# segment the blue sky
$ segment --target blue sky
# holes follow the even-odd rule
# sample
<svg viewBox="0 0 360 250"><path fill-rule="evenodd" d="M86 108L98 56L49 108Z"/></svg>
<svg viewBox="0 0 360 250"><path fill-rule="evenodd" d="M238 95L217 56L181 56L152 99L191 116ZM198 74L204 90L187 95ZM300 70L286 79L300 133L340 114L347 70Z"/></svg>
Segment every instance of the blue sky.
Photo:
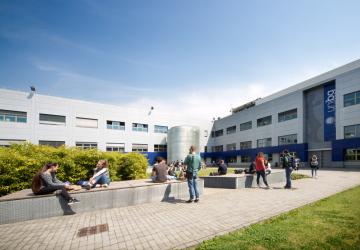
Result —
<svg viewBox="0 0 360 250"><path fill-rule="evenodd" d="M35 85L39 93L133 107L153 106L160 112L194 113L205 119L229 114L230 108L269 94L344 64L360 58L360 1L343 0L280 1L274 0L237 1L226 0L140 1L46 0L39 1L25 0L1 0L0 8L0 87L18 90L27 91L29 85Z"/></svg>

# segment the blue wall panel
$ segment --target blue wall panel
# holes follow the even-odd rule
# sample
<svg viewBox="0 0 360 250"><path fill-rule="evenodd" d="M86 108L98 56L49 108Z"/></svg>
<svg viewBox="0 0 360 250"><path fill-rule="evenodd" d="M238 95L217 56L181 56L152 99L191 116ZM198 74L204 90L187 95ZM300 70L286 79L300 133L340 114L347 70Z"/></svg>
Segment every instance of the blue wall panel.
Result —
<svg viewBox="0 0 360 250"><path fill-rule="evenodd" d="M350 138L352 139L348 139L336 140L332 141L332 161L343 161L344 159L344 150L352 148L360 148L360 138Z"/></svg>

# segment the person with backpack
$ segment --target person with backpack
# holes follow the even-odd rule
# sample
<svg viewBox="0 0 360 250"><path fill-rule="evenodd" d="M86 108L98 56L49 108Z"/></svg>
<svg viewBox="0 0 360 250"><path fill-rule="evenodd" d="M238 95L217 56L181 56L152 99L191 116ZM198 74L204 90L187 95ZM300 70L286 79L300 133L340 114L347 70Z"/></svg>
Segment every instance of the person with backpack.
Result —
<svg viewBox="0 0 360 250"><path fill-rule="evenodd" d="M71 186L58 180L56 176L56 172L57 172L59 167L58 163L48 163L33 177L32 184L32 190L35 195L43 195L53 193L54 191L61 190L61 195L66 201L70 205L81 202L75 198L71 197L67 190L71 188Z"/></svg>
<svg viewBox="0 0 360 250"><path fill-rule="evenodd" d="M310 163L312 178L314 178L314 175L316 179L317 177L317 173L318 167L319 165L317 156L314 154L311 159Z"/></svg>
<svg viewBox="0 0 360 250"><path fill-rule="evenodd" d="M186 165L186 176L188 184L189 189L190 199L185 202L189 203L193 202L199 202L199 193L197 181L198 173L201 167L201 158L199 154L196 154L196 147L191 145L190 150L190 151L186 158L185 157L184 165ZM195 201L194 199L195 196Z"/></svg>
<svg viewBox="0 0 360 250"><path fill-rule="evenodd" d="M292 158L289 153L288 150L284 150L283 153L282 162L282 166L285 170L286 178L286 185L283 187L286 189L291 189L291 174L293 170L292 165Z"/></svg>

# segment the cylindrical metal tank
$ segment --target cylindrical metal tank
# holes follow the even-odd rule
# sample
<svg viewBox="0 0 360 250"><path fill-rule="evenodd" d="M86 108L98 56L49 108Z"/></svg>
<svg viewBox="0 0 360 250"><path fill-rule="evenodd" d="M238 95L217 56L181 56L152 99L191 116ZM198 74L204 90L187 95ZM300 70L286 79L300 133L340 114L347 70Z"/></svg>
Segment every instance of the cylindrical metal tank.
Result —
<svg viewBox="0 0 360 250"><path fill-rule="evenodd" d="M188 153L189 153L189 149L191 145L196 146L197 152L200 152L200 128L195 126L188 126L185 125L181 126L176 126L169 129L167 139L167 158L168 162L179 160L184 160Z"/></svg>

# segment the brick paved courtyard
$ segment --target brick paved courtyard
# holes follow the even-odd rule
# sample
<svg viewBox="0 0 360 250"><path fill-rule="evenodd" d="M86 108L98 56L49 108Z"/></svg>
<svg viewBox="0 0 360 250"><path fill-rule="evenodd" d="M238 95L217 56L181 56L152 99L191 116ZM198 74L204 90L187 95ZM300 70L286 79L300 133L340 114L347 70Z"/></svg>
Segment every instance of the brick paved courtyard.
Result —
<svg viewBox="0 0 360 250"><path fill-rule="evenodd" d="M0 225L0 249L137 249L177 249L196 245L204 240L229 232L328 196L355 186L360 185L360 171L319 171L319 179L304 179L293 182L294 190L282 190L283 183L275 185L269 190L255 188L235 190L223 189L206 189L200 203L185 204L183 200L176 200L172 202L152 203L129 207L103 210L67 216L36 220L19 223ZM81 237L77 236L80 228L96 226L100 224L108 224L108 231ZM299 172L309 174L308 170Z"/></svg>

